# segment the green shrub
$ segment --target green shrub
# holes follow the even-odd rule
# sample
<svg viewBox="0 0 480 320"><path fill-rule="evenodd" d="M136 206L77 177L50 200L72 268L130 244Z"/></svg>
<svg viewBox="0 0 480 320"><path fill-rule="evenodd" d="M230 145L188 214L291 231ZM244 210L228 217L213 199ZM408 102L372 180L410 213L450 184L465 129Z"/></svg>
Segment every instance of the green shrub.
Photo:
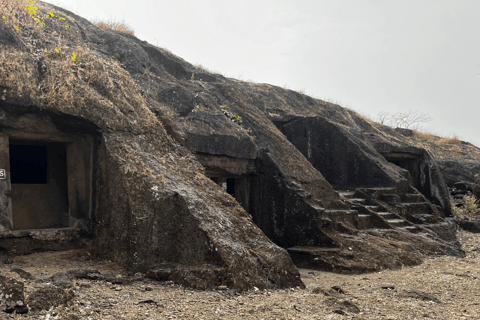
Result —
<svg viewBox="0 0 480 320"><path fill-rule="evenodd" d="M461 208L453 208L453 212L455 216L455 218L460 219L465 217L469 218L471 217L480 216L480 203L478 199L472 194L469 192L462 200L463 207Z"/></svg>

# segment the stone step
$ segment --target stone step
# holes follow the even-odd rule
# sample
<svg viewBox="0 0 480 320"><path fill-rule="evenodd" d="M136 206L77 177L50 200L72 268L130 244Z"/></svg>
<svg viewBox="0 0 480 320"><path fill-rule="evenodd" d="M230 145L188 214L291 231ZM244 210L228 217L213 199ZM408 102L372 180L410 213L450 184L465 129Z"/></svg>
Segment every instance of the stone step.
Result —
<svg viewBox="0 0 480 320"><path fill-rule="evenodd" d="M287 252L289 253L292 260L296 266L301 268L318 269L322 269L327 267L320 257L334 257L340 252L340 248L336 247L324 247L302 246L294 246L296 247L287 248Z"/></svg>
<svg viewBox="0 0 480 320"><path fill-rule="evenodd" d="M321 216L322 218L327 217L333 221L335 226L340 222L344 222L349 224L353 226L357 224L356 223L358 212L357 210L325 210Z"/></svg>
<svg viewBox="0 0 480 320"><path fill-rule="evenodd" d="M359 214L357 210L346 210L334 209L332 210L324 210L324 213L330 217L330 216L334 217L339 216L347 216Z"/></svg>
<svg viewBox="0 0 480 320"><path fill-rule="evenodd" d="M356 191L338 191L339 195L347 199L351 199L355 197L355 195Z"/></svg>
<svg viewBox="0 0 480 320"><path fill-rule="evenodd" d="M401 204L401 199L399 195L395 194L381 194L378 199L387 203L393 206L398 206L396 205Z"/></svg>
<svg viewBox="0 0 480 320"><path fill-rule="evenodd" d="M403 194L399 194L400 198L402 203L424 203L425 201L422 195L413 193L407 193Z"/></svg>
<svg viewBox="0 0 480 320"><path fill-rule="evenodd" d="M360 198L349 198L348 200L352 202L356 202L358 203L365 204L367 200L368 199Z"/></svg>
<svg viewBox="0 0 480 320"><path fill-rule="evenodd" d="M388 212L378 212L376 213L382 217L382 218L387 220L390 219L398 219L398 216L396 214Z"/></svg>
<svg viewBox="0 0 480 320"><path fill-rule="evenodd" d="M371 222L371 215L369 214L359 214L357 215L356 228L359 230L365 230L370 228L372 223Z"/></svg>
<svg viewBox="0 0 480 320"><path fill-rule="evenodd" d="M418 233L418 229L414 226L403 226L405 227L400 227L400 229L405 231L407 232L414 233Z"/></svg>
<svg viewBox="0 0 480 320"><path fill-rule="evenodd" d="M304 254L319 255L326 252L336 252L340 251L340 248L332 247L326 247L306 246L297 246L293 247L287 248L288 253L297 253Z"/></svg>
<svg viewBox="0 0 480 320"><path fill-rule="evenodd" d="M386 219L386 220L391 226L399 228L401 227L408 226L410 225L404 220L402 219Z"/></svg>
<svg viewBox="0 0 480 320"><path fill-rule="evenodd" d="M402 203L397 207L401 209L401 211L403 216L407 216L411 214L428 214L432 213L432 209L429 204L429 203L424 202L420 203L416 202L417 203Z"/></svg>
<svg viewBox="0 0 480 320"><path fill-rule="evenodd" d="M380 206L370 205L366 205L365 208L367 208L372 211L377 212L381 210L382 208Z"/></svg>
<svg viewBox="0 0 480 320"><path fill-rule="evenodd" d="M395 194L396 192L395 188L388 188L383 187L379 188L368 188L364 191L375 198L379 198L381 195L388 194Z"/></svg>

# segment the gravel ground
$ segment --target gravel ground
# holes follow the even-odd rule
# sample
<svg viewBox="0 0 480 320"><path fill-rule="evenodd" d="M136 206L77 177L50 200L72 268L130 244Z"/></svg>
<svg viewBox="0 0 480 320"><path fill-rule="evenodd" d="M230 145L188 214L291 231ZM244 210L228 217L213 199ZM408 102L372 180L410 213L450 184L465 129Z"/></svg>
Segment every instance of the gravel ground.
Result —
<svg viewBox="0 0 480 320"><path fill-rule="evenodd" d="M214 291L196 291L167 282L156 282L141 278L128 284L112 284L112 282L81 279L74 280L71 289L75 295L70 304L51 308L47 311L30 312L24 315L0 314L0 319L212 319L480 319L480 235L461 231L457 235L467 255L465 259L443 256L428 258L421 266L357 275L347 275L303 269L299 270L307 288L267 291L254 290L240 294L227 288L220 288ZM84 250L42 253L14 258L12 264L5 265L0 270L4 274L19 277L16 273L8 272L13 268L21 268L37 278L44 278L58 271L81 268L109 271L120 277L126 272L111 262L90 260ZM48 284L24 279L27 295Z"/></svg>

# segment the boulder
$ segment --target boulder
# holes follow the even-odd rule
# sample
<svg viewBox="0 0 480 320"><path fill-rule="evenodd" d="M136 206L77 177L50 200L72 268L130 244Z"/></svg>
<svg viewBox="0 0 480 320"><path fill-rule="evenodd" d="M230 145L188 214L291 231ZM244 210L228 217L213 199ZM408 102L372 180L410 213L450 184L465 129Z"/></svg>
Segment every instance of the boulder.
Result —
<svg viewBox="0 0 480 320"><path fill-rule="evenodd" d="M470 181L461 181L459 182L455 182L454 184L454 188L461 191L469 192L473 192L474 183Z"/></svg>
<svg viewBox="0 0 480 320"><path fill-rule="evenodd" d="M27 301L28 305L32 311L48 310L52 307L57 307L61 305L66 306L70 304L75 295L73 291L60 288L53 285L45 285L45 286L34 291L29 294Z"/></svg>
<svg viewBox="0 0 480 320"><path fill-rule="evenodd" d="M467 161L463 161L458 159L444 158L442 159L438 159L437 161L446 182L449 187L454 187L455 183L466 182L470 184L474 182L474 175L480 173L480 160L474 161L473 160ZM442 151L436 151L439 153ZM473 145L471 148L474 149ZM438 156L437 154L434 155Z"/></svg>
<svg viewBox="0 0 480 320"><path fill-rule="evenodd" d="M472 220L462 219L464 220L459 220L455 222L464 230L474 233L480 233L480 220Z"/></svg>
<svg viewBox="0 0 480 320"><path fill-rule="evenodd" d="M14 278L9 278L0 274L0 311L8 313L27 313L28 309L26 306L24 296L24 283Z"/></svg>

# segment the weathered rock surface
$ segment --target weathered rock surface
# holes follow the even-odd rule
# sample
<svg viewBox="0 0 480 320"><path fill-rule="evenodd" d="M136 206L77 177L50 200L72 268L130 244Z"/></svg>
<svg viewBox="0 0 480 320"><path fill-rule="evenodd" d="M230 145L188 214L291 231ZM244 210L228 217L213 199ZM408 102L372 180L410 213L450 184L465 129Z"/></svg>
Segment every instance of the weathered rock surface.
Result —
<svg viewBox="0 0 480 320"><path fill-rule="evenodd" d="M475 174L478 174L480 171L480 161L457 161L447 159L449 160L437 160L447 185L453 187L455 183L460 182L468 182L473 183Z"/></svg>
<svg viewBox="0 0 480 320"><path fill-rule="evenodd" d="M12 312L20 313L24 313L28 312L24 299L24 285L21 281L1 275L0 276L0 311L8 313L14 313Z"/></svg>
<svg viewBox="0 0 480 320"><path fill-rule="evenodd" d="M475 176L475 183L473 188L473 192L477 199L480 199L480 173L476 175Z"/></svg>
<svg viewBox="0 0 480 320"><path fill-rule="evenodd" d="M202 88L203 81L188 81L192 72L184 70L186 63L165 55L162 51L133 37L118 33L100 30L87 21L68 12L58 9L71 23L71 33L65 34L68 45L92 46L91 52L78 59L79 67L85 71L90 68L89 81L78 80L75 91L78 95L75 99L59 101L67 96L53 95L50 101L43 100L40 92L21 92L22 88L26 90L37 90L27 86L20 87L2 71L1 85L4 99L0 100L0 125L3 130L21 130L35 134L42 133L45 129L74 134L86 134L95 137L94 178L95 201L93 210L96 222L92 252L104 258L111 259L133 270L147 271L162 263L169 262L177 264L179 279L174 279L184 283L196 278L193 266L210 265L220 271L222 281L229 286L243 290L255 286L261 288L270 287L303 286L299 275L287 252L270 241L237 202L203 174L204 169L186 148L173 141L155 114L161 111L168 112L165 105L150 100L137 88L143 81L139 78L135 83L132 77L143 76L151 85L157 83L161 86L155 89L159 97L170 97L160 94L161 87L180 86L190 83L197 88ZM16 37L8 37L13 31L2 21L0 26L3 49L2 54L16 56L19 60L2 60L0 64L3 70L21 65L24 72L18 74L22 81L47 82L48 72L41 75L37 73L38 62L50 70L56 67L54 61L31 54ZM219 132L234 140L224 144L223 154L248 157L254 157L256 152L252 139L245 131L222 114L217 120ZM176 120L177 116L166 114L163 118L173 136L181 136L187 132L170 130L167 125L182 124ZM121 61L126 61L131 74L109 60L110 52L118 52ZM54 24L48 27L61 32L66 28ZM110 73L106 79L98 79L99 72ZM37 126L28 125L31 118L36 118ZM247 145L239 149L237 137ZM157 82L159 75L165 79ZM148 70L141 66L148 63ZM317 190L317 184L310 187Z"/></svg>
<svg viewBox="0 0 480 320"><path fill-rule="evenodd" d="M461 144L450 144L422 141L421 144L433 154L440 168L446 182L449 187L453 187L454 183L463 181L473 183L475 179L475 175L480 173L480 148L477 147L467 142L462 141Z"/></svg>
<svg viewBox="0 0 480 320"><path fill-rule="evenodd" d="M0 60L0 91L0 134L8 135L17 132L37 136L45 133L90 136L93 142L92 169L92 206L90 219L81 224L92 240L89 250L96 256L112 260L133 271L150 272L150 276L170 280L196 288L207 289L222 286L244 290L255 286L260 289L303 286L299 274L285 248L298 247L328 248L317 258L322 267L337 270L368 271L421 263L422 255L439 253L462 255L458 245L450 243L453 228L442 224L443 216L451 213L446 184L432 155L405 133L367 121L354 112L330 103L271 85L246 83L203 71L167 51L123 33L101 30L86 20L58 7L48 5L49 9L66 18L69 29L58 23L48 23L44 32L62 34L65 47L79 51L74 64L65 55L63 64L56 63L61 57L32 51L31 46L50 46L21 29L21 42L10 25L0 20L0 45L4 46ZM354 201L346 201L334 190L363 188L367 201L376 201L375 205L358 206ZM0 182L0 206L8 210L9 184ZM234 181L244 196L235 200L228 192L228 178ZM383 229L367 233L358 231L361 217L370 219L366 227ZM0 215L5 234L11 233L8 217ZM71 274L57 276L58 281L68 286ZM223 178L227 191L212 180ZM73 76L69 79L56 77L59 71ZM382 200L387 188L392 205ZM431 226L417 229L412 224L420 222ZM388 221L385 214L399 215ZM410 229L396 230L394 224ZM377 213L373 208L389 210ZM414 236L408 230L420 231Z"/></svg>
<svg viewBox="0 0 480 320"><path fill-rule="evenodd" d="M467 231L474 233L480 233L480 220L468 220L462 219L455 222L461 227L461 228Z"/></svg>
<svg viewBox="0 0 480 320"><path fill-rule="evenodd" d="M73 292L73 291L60 288L54 285L47 285L34 291L29 294L27 301L29 308L33 311L49 310L52 307L56 307L61 305L68 306L76 295Z"/></svg>

